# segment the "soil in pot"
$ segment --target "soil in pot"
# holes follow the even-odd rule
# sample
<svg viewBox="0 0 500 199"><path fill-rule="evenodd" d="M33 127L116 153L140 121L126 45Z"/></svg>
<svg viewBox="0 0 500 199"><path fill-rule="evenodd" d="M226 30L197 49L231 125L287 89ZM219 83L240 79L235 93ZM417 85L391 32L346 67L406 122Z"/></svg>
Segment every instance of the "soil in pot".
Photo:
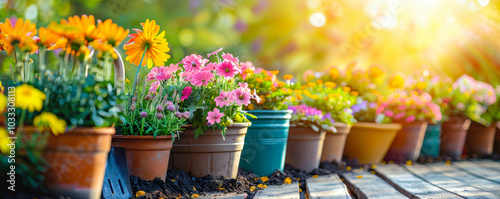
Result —
<svg viewBox="0 0 500 199"><path fill-rule="evenodd" d="M157 136L135 136L115 135L113 138L113 146L122 147L125 149L127 164L130 176L137 176L143 179L149 180L153 180L157 177L164 181L167 172L170 153L172 147L173 135Z"/></svg>
<svg viewBox="0 0 500 199"><path fill-rule="evenodd" d="M401 124L383 124L363 122L358 122L353 125L350 132L347 137L345 146L344 151L344 156L352 159L356 159L362 164L376 164L380 162L384 158L396 135L398 131L402 128Z"/></svg>
<svg viewBox="0 0 500 199"><path fill-rule="evenodd" d="M442 126L441 139L440 150L440 154L444 156L448 156L455 160L460 158L462 154L465 143L467 132L471 123L470 119L462 119L454 118L449 121L443 122Z"/></svg>
<svg viewBox="0 0 500 199"><path fill-rule="evenodd" d="M348 125L343 123L335 123L334 125L337 130L337 132L336 133L332 133L328 132L326 133L322 151L321 160L322 161L332 162L333 161L341 161L347 136L350 132L351 126Z"/></svg>
<svg viewBox="0 0 500 199"><path fill-rule="evenodd" d="M210 175L217 177L223 176L229 178L236 178L242 150L247 129L250 123L236 123L229 126L225 135L225 141L220 130L209 130L207 131L196 139L194 137L195 133L193 128L187 128L174 143L171 151L170 166L168 166L174 170L183 170L195 176L200 177Z"/></svg>
<svg viewBox="0 0 500 199"><path fill-rule="evenodd" d="M325 134L327 134L324 131L320 132L316 132L310 127L291 127L289 131L288 142L287 147L286 158L285 162L290 165L303 170L309 172L319 167Z"/></svg>
<svg viewBox="0 0 500 199"><path fill-rule="evenodd" d="M248 111L248 113L255 115L258 119L248 118L252 124L248 129L247 133L245 136L245 142L240 161L239 167L247 171L251 171L257 175L266 176L271 175L274 171L279 170L283 171L285 160L287 141L290 123L289 125L292 111L288 110L277 111L273 110L259 110L257 111Z"/></svg>
<svg viewBox="0 0 500 199"><path fill-rule="evenodd" d="M412 123L402 123L402 129L398 131L398 132L387 153L384 159L386 161L393 161L396 163L404 163L408 160L415 161L418 159L422 145L428 123L426 122L414 122Z"/></svg>
<svg viewBox="0 0 500 199"><path fill-rule="evenodd" d="M493 145L495 140L495 134L497 129L495 123L487 127L480 124L476 122L472 122L468 130L466 140L466 144L467 154L470 156L477 156L482 157L490 155L493 153Z"/></svg>

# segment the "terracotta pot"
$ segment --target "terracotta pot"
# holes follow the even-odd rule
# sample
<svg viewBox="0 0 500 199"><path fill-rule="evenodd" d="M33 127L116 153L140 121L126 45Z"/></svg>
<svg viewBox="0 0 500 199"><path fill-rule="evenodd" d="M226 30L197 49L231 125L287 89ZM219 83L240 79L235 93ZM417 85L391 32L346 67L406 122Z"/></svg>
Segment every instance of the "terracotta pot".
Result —
<svg viewBox="0 0 500 199"><path fill-rule="evenodd" d="M398 131L402 128L401 124L394 123L392 124L383 124L363 122L358 122L353 125L349 134L346 140L346 144L344 150L344 155L350 158L355 158L362 164L376 164L382 161L390 147Z"/></svg>
<svg viewBox="0 0 500 199"><path fill-rule="evenodd" d="M100 198L104 177L106 161L111 145L111 140L112 136L115 132L115 128L94 128L80 127L66 132L57 136L49 135L46 148L42 155L49 164L45 177L44 184L48 190L48 194L57 196L62 195L77 199L82 198L88 199L89 198L96 199ZM32 127L26 128L25 132L33 132L36 130Z"/></svg>
<svg viewBox="0 0 500 199"><path fill-rule="evenodd" d="M482 156L491 155L493 152L493 145L495 140L496 126L493 122L488 128L476 122L472 122L468 131L466 139L466 144L467 152L469 156L475 155Z"/></svg>
<svg viewBox="0 0 500 199"><path fill-rule="evenodd" d="M497 129L496 131L494 147L494 151L496 154L500 154L500 122L496 122Z"/></svg>
<svg viewBox="0 0 500 199"><path fill-rule="evenodd" d="M455 159L460 159L463 150L468 129L471 123L470 119L456 119L448 121L442 123L441 140L440 150L440 154L445 156L449 156Z"/></svg>
<svg viewBox="0 0 500 199"><path fill-rule="evenodd" d="M322 161L327 161L331 162L334 161L341 162L343 153L346 139L351 129L351 126L344 123L335 123L334 125L337 130L337 132L335 133L331 133L327 132L325 138L322 151L321 160Z"/></svg>
<svg viewBox="0 0 500 199"><path fill-rule="evenodd" d="M155 136L145 136L123 135L114 135L112 145L115 147L121 147L125 149L127 164L130 176L136 176L146 180L154 180L155 178L159 178L164 181L165 181L168 168L169 157L174 135Z"/></svg>
<svg viewBox="0 0 500 199"><path fill-rule="evenodd" d="M244 145L245 134L250 123L237 123L235 124L231 124L227 129L224 140L221 133L221 130L209 130L207 131L196 139L194 137L195 133L193 128L187 128L174 143L171 154L170 165L172 169L177 170L181 169L188 173L188 172L197 177L202 177L208 175L215 177L221 177L236 178L242 150Z"/></svg>
<svg viewBox="0 0 500 199"><path fill-rule="evenodd" d="M310 127L290 127L289 131L286 156L285 163L297 168L304 170L309 172L319 167L323 145L325 137L326 132L316 132Z"/></svg>
<svg viewBox="0 0 500 199"><path fill-rule="evenodd" d="M402 129L398 131L385 157L385 161L393 161L396 163L404 163L408 160L414 161L418 159L422 145L428 123L426 122L414 122L412 123L402 123Z"/></svg>

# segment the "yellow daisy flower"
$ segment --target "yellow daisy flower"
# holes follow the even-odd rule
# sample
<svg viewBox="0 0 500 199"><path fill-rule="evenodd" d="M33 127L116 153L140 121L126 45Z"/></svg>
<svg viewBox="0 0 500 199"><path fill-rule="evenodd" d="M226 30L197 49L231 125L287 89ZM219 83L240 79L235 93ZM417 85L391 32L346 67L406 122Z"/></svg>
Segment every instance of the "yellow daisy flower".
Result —
<svg viewBox="0 0 500 199"><path fill-rule="evenodd" d="M7 99L5 95L1 94L0 95L0 113L2 113L6 110L7 104Z"/></svg>
<svg viewBox="0 0 500 199"><path fill-rule="evenodd" d="M9 144L8 133L5 127L1 127L0 130L0 152L3 154L8 154L10 149L8 148L11 148L7 145Z"/></svg>
<svg viewBox="0 0 500 199"><path fill-rule="evenodd" d="M28 109L29 112L39 111L42 109L43 101L47 97L44 93L37 89L32 86L25 84L18 86L15 89L15 106L16 108L20 108L24 110Z"/></svg>
<svg viewBox="0 0 500 199"><path fill-rule="evenodd" d="M117 24L113 23L111 19L108 19L103 22L102 23L99 19L98 23L98 29L104 36L104 40L110 45L114 47L116 47L126 38L129 33L129 30L125 30L124 28L117 25Z"/></svg>
<svg viewBox="0 0 500 199"><path fill-rule="evenodd" d="M52 113L48 112L44 112L34 118L33 123L35 127L42 131L45 130L49 130L55 135L63 134L65 131L66 127L66 123L64 120L60 119L55 115Z"/></svg>
<svg viewBox="0 0 500 199"><path fill-rule="evenodd" d="M166 52L170 51L168 44L165 38L165 31L158 34L160 30L160 26L156 24L155 20L151 20L147 19L145 23L140 23L144 30L133 29L137 33L129 35L131 38L124 46L125 53L127 54L126 60L135 65L139 65L143 55L145 52L144 59L147 60L141 64L143 65L147 64L148 68L152 68L153 64L157 66L161 66L171 57Z"/></svg>

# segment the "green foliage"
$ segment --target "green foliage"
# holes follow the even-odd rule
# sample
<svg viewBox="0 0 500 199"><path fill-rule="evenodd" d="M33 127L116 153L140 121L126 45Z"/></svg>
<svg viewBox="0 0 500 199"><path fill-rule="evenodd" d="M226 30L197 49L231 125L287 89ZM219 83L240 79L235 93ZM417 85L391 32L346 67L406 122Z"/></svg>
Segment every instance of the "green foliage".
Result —
<svg viewBox="0 0 500 199"><path fill-rule="evenodd" d="M278 80L275 74L269 71L262 69L259 73L254 73L254 70L247 71L248 75L244 80L242 79L241 81L247 82L249 88L254 89L257 94L262 100L259 102L252 100L253 103L245 107L245 109L250 110L286 110L288 105L284 102L292 95L292 93L287 84Z"/></svg>

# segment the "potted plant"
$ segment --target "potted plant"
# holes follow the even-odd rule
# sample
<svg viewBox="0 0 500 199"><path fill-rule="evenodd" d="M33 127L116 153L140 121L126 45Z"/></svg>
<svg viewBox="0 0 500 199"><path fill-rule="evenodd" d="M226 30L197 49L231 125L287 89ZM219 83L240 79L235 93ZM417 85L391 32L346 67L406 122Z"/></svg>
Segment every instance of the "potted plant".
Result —
<svg viewBox="0 0 500 199"><path fill-rule="evenodd" d="M242 72L239 76L243 81L247 82L250 89L254 89L255 93L259 96L257 100L245 107L248 113L257 117L255 118L248 118L252 124L248 129L245 139L245 144L241 156L239 166L243 169L254 173L260 176L268 176L277 170L283 171L285 162L287 141L291 115L292 111L287 109L285 102L291 95L291 91L285 82L279 81L276 77L279 71L268 71L261 68L255 68L250 61L244 63L240 63ZM285 75L284 78L289 84L293 76L289 75Z"/></svg>
<svg viewBox="0 0 500 199"><path fill-rule="evenodd" d="M310 106L318 109L325 113L327 116L333 120L336 131L327 131L322 150L321 161L328 161L330 162L335 161L340 162L342 158L346 138L350 131L351 127L355 120L352 114L351 106L355 103L358 92L356 91L351 91L350 87L344 87L338 86L333 82L324 82L320 79L315 82L308 82L303 91L303 101Z"/></svg>
<svg viewBox="0 0 500 199"><path fill-rule="evenodd" d="M181 169L198 177L209 175L216 177L224 176L230 178L236 178L245 136L247 129L250 124L241 108L250 104L252 98L257 98L255 92L252 94L246 82L240 82L237 75L241 73L238 58L228 53L223 53L219 56L220 49L208 55L208 59L213 55L217 61L211 62L200 55L193 54L185 57L182 61L182 68L180 68L180 80L187 85L183 91L180 105L181 111L188 111L190 115L187 127L176 141L172 149L171 164L173 169Z"/></svg>
<svg viewBox="0 0 500 199"><path fill-rule="evenodd" d="M37 181L42 182L49 195L63 195L78 198L100 198L107 156L111 145L111 137L115 132L113 125L123 113L118 106L124 99L124 95L119 93L111 80L96 73L105 65L112 66L113 59L118 57L113 55L113 46L119 44L123 37L118 36L113 38L114 43L110 43L110 39L104 36L111 34L109 29L101 25L96 26L94 16L71 16L59 24L53 23L47 28L36 29L35 25L21 19L7 19L0 27L5 37L0 38L0 42L6 49L8 54L14 53L15 69L11 71L11 84L7 84L13 92L15 86L15 112L17 123L16 128L19 146L24 149L18 154L31 156L29 161L18 167L18 172L33 174L30 183ZM90 45L97 51L99 62L95 62L90 56ZM47 59L51 51L56 52L56 59ZM90 67L94 72L87 71ZM38 38L33 36L38 32ZM47 167L43 169L45 161Z"/></svg>
<svg viewBox="0 0 500 199"><path fill-rule="evenodd" d="M179 104L181 100L181 92L185 85L177 79L178 68L175 64L168 67L163 66L170 56L166 53L169 51L168 44L163 36L164 32L160 33L160 26L156 25L156 21L147 19L145 23L141 23L143 30L134 29L136 33L130 35L130 39L124 46L127 55L126 60L130 60L130 63L138 65L134 82L130 91L129 98L126 104L126 113L121 123L116 126L120 135L113 136L113 146L124 147L127 159L127 164L130 176L137 176L143 179L150 180L157 178L165 181L168 168L168 163L170 155L170 151L176 133L181 130L181 126L185 124L189 113L179 113ZM139 75L140 68L145 65L151 70L146 78Z"/></svg>
<svg viewBox="0 0 500 199"><path fill-rule="evenodd" d="M351 106L353 116L357 121L351 128L350 132L347 136L344 151L344 155L350 158L354 158L363 164L373 163L374 164L378 163L383 159L397 132L401 128L401 124L389 124L375 123L376 109L383 98L377 87L382 84L385 77L385 74L379 66L373 65L367 70L357 67L356 63L352 62L347 66L345 70L340 70L336 67L330 68L328 72L323 76L323 80L328 81L332 81L341 86L351 88L352 92L356 92L358 96Z"/></svg>
<svg viewBox="0 0 500 199"><path fill-rule="evenodd" d="M418 92L413 91L408 94L405 92L401 91L392 93L376 110L377 116L377 120L389 123L398 123L402 125L402 129L397 134L386 155L385 160L399 163L403 163L408 160L415 161L419 156L428 122L429 121L435 123L441 120L442 116L438 105L432 102L432 97L426 93L419 94Z"/></svg>
<svg viewBox="0 0 500 199"><path fill-rule="evenodd" d="M468 130L472 120L478 121L482 121L481 114L483 114L484 110L478 101L473 98L473 88L474 90L476 80L467 75L462 75L452 85L447 85L446 90L443 95L443 104L442 108L443 116L440 151L441 155L452 157L454 159L459 159L462 155L463 150Z"/></svg>
<svg viewBox="0 0 500 199"><path fill-rule="evenodd" d="M474 100L478 102L481 108L483 113L480 114L480 119L473 121L468 131L466 139L466 144L467 154L470 156L486 156L491 155L493 151L496 129L495 119L498 119L498 110L497 95L495 89L489 84L479 81L475 81L475 87L473 90L473 94Z"/></svg>

